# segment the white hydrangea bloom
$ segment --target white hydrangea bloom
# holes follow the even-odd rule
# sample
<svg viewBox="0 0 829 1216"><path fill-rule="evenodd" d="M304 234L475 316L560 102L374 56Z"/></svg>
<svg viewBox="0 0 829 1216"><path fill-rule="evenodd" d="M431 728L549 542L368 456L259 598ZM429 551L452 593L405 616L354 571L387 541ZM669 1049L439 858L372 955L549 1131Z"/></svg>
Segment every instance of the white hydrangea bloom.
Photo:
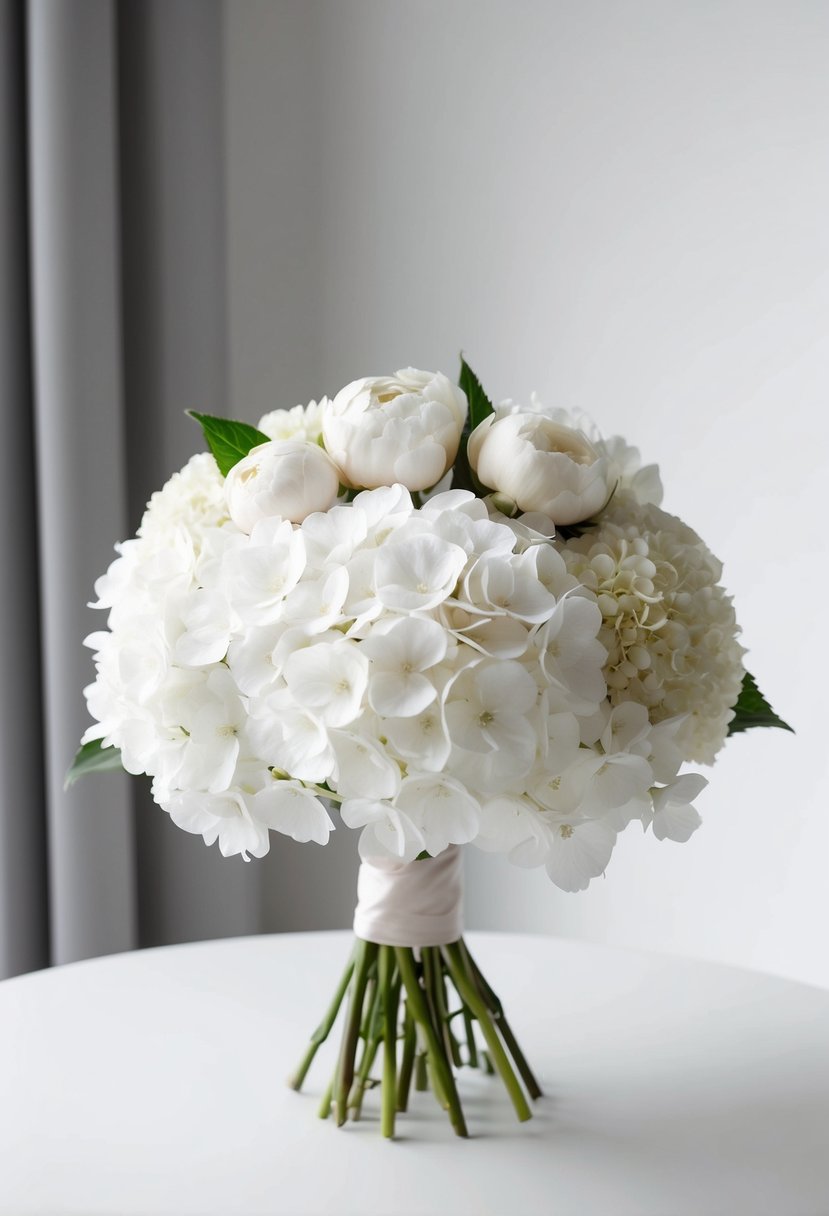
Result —
<svg viewBox="0 0 829 1216"><path fill-rule="evenodd" d="M719 584L723 568L696 533L678 519L651 505L637 503L631 495L619 494L599 523L581 536L560 542L559 549L569 570L594 597L603 617L598 637L608 652L604 670L611 705L633 700L647 707L651 722L684 716L676 738L687 760L711 764L725 740L744 673L736 619L731 599Z"/></svg>
<svg viewBox="0 0 829 1216"><path fill-rule="evenodd" d="M152 495L137 532L139 538L165 547L172 533L187 535L196 547L209 530L228 524L230 519L225 498L224 481L213 457L208 453L200 453L193 456L182 470L173 474L162 489ZM144 551L141 560L146 560Z"/></svg>
<svg viewBox="0 0 829 1216"><path fill-rule="evenodd" d="M286 440L297 439L317 443L321 442L323 412L328 404L328 398L324 397L319 402L312 400L306 405L297 405L289 409L276 409L265 414L258 423L258 429L271 440Z"/></svg>

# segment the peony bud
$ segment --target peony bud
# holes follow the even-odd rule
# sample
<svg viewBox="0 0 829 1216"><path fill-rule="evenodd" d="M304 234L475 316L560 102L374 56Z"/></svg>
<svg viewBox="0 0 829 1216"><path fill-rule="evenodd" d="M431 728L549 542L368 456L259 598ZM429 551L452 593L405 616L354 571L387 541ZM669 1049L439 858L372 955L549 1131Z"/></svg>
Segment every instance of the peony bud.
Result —
<svg viewBox="0 0 829 1216"><path fill-rule="evenodd" d="M300 440L277 440L255 447L230 470L224 485L229 512L238 529L248 534L262 518L280 517L298 524L314 511L327 511L337 499L340 480L338 470L326 452L316 444Z"/></svg>
<svg viewBox="0 0 829 1216"><path fill-rule="evenodd" d="M522 512L541 512L561 526L586 520L605 504L611 489L609 464L582 432L559 424L541 414L517 412L503 416L490 415L470 435L467 448L470 465L483 485L509 497Z"/></svg>
<svg viewBox="0 0 829 1216"><path fill-rule="evenodd" d="M432 488L454 463L467 413L465 394L452 384L445 375L407 368L390 377L366 378L349 383L325 408L323 415L323 436L326 449L341 471L344 482L352 487L375 488L400 483L412 492Z"/></svg>

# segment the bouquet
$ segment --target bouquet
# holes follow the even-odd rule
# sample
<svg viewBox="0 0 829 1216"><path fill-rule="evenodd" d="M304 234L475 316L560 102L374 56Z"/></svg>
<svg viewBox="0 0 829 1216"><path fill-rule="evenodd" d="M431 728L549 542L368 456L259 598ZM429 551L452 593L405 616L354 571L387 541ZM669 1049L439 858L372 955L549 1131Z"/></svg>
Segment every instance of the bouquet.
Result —
<svg viewBox="0 0 829 1216"><path fill-rule="evenodd" d="M347 997L341 1050L320 1114L358 1118L380 1054L382 1131L390 1137L414 1087L431 1087L459 1135L467 1134L455 1074L463 1064L499 1073L521 1120L540 1090L497 999L462 940L460 845L504 854L518 866L541 866L563 891L580 891L607 869L618 835L634 824L662 840L685 842L702 822L694 804L707 780L685 764L710 765L729 734L756 725L782 726L746 670L732 601L721 585L722 566L691 527L662 510L659 471L621 438L603 438L591 421L539 403L493 405L464 361L459 382L412 368L350 383L333 398L267 414L257 427L194 413L211 451L196 455L152 497L135 538L125 541L95 590L109 628L86 639L95 653L96 679L84 692L93 719L68 777L115 766L152 777L152 797L177 825L245 861L268 853L271 831L323 846L339 825L359 830L360 869L354 951L328 1011L291 1083L298 1088Z"/></svg>

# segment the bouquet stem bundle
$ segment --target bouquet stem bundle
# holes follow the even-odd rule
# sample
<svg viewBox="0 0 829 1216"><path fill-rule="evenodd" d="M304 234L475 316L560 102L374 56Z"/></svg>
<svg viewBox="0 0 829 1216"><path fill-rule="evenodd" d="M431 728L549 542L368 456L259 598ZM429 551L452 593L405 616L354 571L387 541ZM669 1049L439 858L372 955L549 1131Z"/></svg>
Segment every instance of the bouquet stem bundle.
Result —
<svg viewBox="0 0 829 1216"><path fill-rule="evenodd" d="M289 1084L299 1091L320 1046L325 1042L347 997L347 1006L338 1062L319 1109L321 1119L333 1115L338 1126L361 1117L364 1092L378 1083L370 1074L380 1056L381 1132L387 1138L394 1137L396 1114L406 1112L412 1083L417 1091L431 1088L458 1136L468 1136L454 1071L465 1065L501 1076L519 1121L527 1121L532 1113L527 1098L536 1099L542 1092L504 1015L503 1008L475 962L462 938L448 945L415 948L377 944L357 937L352 954L328 1009ZM483 1044L476 1041L476 1022Z"/></svg>

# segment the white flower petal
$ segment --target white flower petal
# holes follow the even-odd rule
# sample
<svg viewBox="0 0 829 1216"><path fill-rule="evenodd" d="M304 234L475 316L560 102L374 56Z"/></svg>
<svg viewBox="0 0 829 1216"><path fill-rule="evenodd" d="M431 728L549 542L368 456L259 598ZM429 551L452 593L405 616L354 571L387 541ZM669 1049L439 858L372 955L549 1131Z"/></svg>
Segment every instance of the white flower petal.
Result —
<svg viewBox="0 0 829 1216"><path fill-rule="evenodd" d="M387 802L367 799L350 799L343 802L341 809L341 817L346 825L354 828L363 827L359 843L359 853L363 860L387 856L407 862L414 860L425 846L422 835L406 814L398 810Z"/></svg>
<svg viewBox="0 0 829 1216"><path fill-rule="evenodd" d="M403 781L395 802L396 809L406 813L421 834L428 852L434 856L445 850L451 844L462 844L473 840L479 830L480 806L461 784L446 776L433 774L412 774Z"/></svg>
<svg viewBox="0 0 829 1216"><path fill-rule="evenodd" d="M703 821L693 805L684 803L672 803L668 802L660 811L655 811L652 822L652 829L655 837L660 840L669 839L676 842L683 843L687 842Z"/></svg>
<svg viewBox="0 0 829 1216"><path fill-rule="evenodd" d="M273 781L270 785L256 793L251 800L251 814L269 828L281 832L299 842L313 841L324 846L335 826L320 799L297 783L288 781Z"/></svg>
<svg viewBox="0 0 829 1216"><path fill-rule="evenodd" d="M369 689L369 701L374 711L385 717L411 717L419 714L429 706L437 697L437 690L424 675L416 673L407 673L403 675L397 675L390 672L380 672L372 677Z"/></svg>
<svg viewBox="0 0 829 1216"><path fill-rule="evenodd" d="M346 726L358 716L368 680L368 660L355 642L345 639L329 644L312 646L294 652L287 661L285 668L285 679L292 694L299 705L312 711L329 726L336 727Z"/></svg>
<svg viewBox="0 0 829 1216"><path fill-rule="evenodd" d="M653 809L652 825L654 834L660 840L669 839L682 843L686 842L701 824L702 820L692 803L707 785L707 781L700 773L684 774L668 785L652 791Z"/></svg>
<svg viewBox="0 0 829 1216"><path fill-rule="evenodd" d="M375 576L378 598L389 609L405 612L434 608L452 593L467 560L464 550L433 535L419 535L407 540L397 540L380 550L376 559Z"/></svg>
<svg viewBox="0 0 829 1216"><path fill-rule="evenodd" d="M335 730L330 733L330 742L336 757L337 767L333 782L335 790L345 798L363 798L372 800L393 799L400 786L400 769L384 752L380 746L368 738L353 732Z"/></svg>
<svg viewBox="0 0 829 1216"><path fill-rule="evenodd" d="M441 771L448 761L451 748L443 712L436 701L416 716L384 720L384 728L391 745L400 757L416 763L419 769L435 772Z"/></svg>
<svg viewBox="0 0 829 1216"><path fill-rule="evenodd" d="M551 831L549 852L545 862L547 873L557 887L565 891L574 892L586 889L591 879L603 874L609 862L616 840L616 832L603 821L589 821L581 823L555 825Z"/></svg>
<svg viewBox="0 0 829 1216"><path fill-rule="evenodd" d="M502 796L482 801L479 833L474 842L477 847L485 851L506 853L512 856L521 845L528 841L541 842L546 841L546 829L536 808L525 798L510 796Z"/></svg>

